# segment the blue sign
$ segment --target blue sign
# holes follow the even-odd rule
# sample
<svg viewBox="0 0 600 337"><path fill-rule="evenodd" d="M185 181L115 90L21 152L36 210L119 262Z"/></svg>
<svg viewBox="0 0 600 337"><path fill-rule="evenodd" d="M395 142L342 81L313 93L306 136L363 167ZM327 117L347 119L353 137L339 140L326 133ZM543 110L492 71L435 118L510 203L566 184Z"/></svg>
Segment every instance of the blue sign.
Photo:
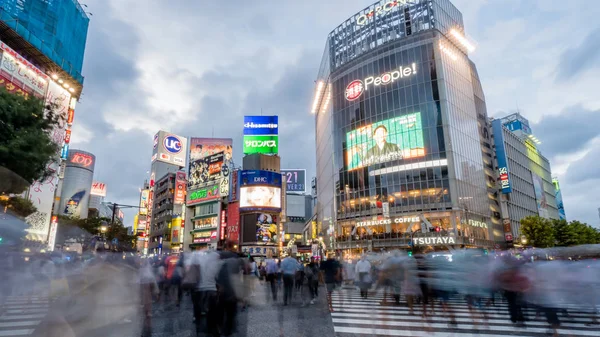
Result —
<svg viewBox="0 0 600 337"><path fill-rule="evenodd" d="M528 125L524 123L519 120L514 120L504 124L507 129L514 132L520 130L525 133L527 134L531 134L531 130Z"/></svg>
<svg viewBox="0 0 600 337"><path fill-rule="evenodd" d="M61 159L66 160L67 160L68 156L69 144L64 144L61 151Z"/></svg>
<svg viewBox="0 0 600 337"><path fill-rule="evenodd" d="M177 154L181 152L182 148L182 144L180 140L177 136L171 135L169 135L164 138L163 144L166 150L174 154Z"/></svg>
<svg viewBox="0 0 600 337"><path fill-rule="evenodd" d="M281 174L279 173L269 171L257 170L242 170L240 176L240 186L260 185L264 185L281 186L282 178Z"/></svg>
<svg viewBox="0 0 600 337"><path fill-rule="evenodd" d="M492 121L492 127L496 152L501 190L503 194L507 194L512 192L512 189L510 180L508 162L504 143L503 132L503 126L501 120L496 119Z"/></svg>
<svg viewBox="0 0 600 337"><path fill-rule="evenodd" d="M244 135L278 135L278 116L244 116Z"/></svg>

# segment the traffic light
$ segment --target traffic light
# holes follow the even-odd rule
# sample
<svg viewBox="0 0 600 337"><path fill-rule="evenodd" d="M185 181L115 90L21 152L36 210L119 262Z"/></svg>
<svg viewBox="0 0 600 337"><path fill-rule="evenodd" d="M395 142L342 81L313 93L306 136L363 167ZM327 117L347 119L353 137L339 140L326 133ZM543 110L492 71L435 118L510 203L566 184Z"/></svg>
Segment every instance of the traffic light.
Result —
<svg viewBox="0 0 600 337"><path fill-rule="evenodd" d="M413 253L412 251L408 251L408 256L411 257L412 257Z"/></svg>
<svg viewBox="0 0 600 337"><path fill-rule="evenodd" d="M441 230L439 226L436 226L435 229L436 232L440 232Z"/></svg>
<svg viewBox="0 0 600 337"><path fill-rule="evenodd" d="M4 238L0 237L0 245L2 243L3 239Z"/></svg>

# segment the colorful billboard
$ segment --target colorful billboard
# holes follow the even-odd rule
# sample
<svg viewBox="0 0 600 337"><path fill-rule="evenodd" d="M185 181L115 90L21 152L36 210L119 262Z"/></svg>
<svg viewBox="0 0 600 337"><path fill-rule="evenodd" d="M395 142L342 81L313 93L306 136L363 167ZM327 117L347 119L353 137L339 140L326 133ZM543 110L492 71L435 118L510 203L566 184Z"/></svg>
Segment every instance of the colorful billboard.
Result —
<svg viewBox="0 0 600 337"><path fill-rule="evenodd" d="M277 244L277 229L278 229L276 217L270 214L263 213L257 215L257 220L256 241L259 242Z"/></svg>
<svg viewBox="0 0 600 337"><path fill-rule="evenodd" d="M377 122L351 131L346 134L347 154L347 168L350 170L385 162L425 156L425 150L421 117L421 113L418 112Z"/></svg>
<svg viewBox="0 0 600 337"><path fill-rule="evenodd" d="M165 131L159 131L154 137L153 155L152 158L156 160L181 167L185 166L187 138L169 133Z"/></svg>
<svg viewBox="0 0 600 337"><path fill-rule="evenodd" d="M538 213L540 217L549 218L548 204L544 188L544 183L543 178L536 174L532 172L532 176L534 191L536 198Z"/></svg>
<svg viewBox="0 0 600 337"><path fill-rule="evenodd" d="M179 204L184 204L185 202L186 188L186 176L184 172L177 172L176 175L175 187L174 204L178 205Z"/></svg>
<svg viewBox="0 0 600 337"><path fill-rule="evenodd" d="M222 170L224 163L224 151L219 153L213 154L190 162L189 169L189 176L188 187L192 190L199 188L208 184L218 183L222 177Z"/></svg>
<svg viewBox="0 0 600 337"><path fill-rule="evenodd" d="M236 243L239 243L239 235L240 229L239 222L240 218L239 209L239 202L231 202L227 207L227 239Z"/></svg>
<svg viewBox="0 0 600 337"><path fill-rule="evenodd" d="M306 169L282 169L281 172L282 178L286 185L286 192L302 193L306 193Z"/></svg>
<svg viewBox="0 0 600 337"><path fill-rule="evenodd" d="M46 92L50 78L42 71L36 67L0 40L0 48L2 51L2 59L0 62L0 75L10 81L23 88L28 92L40 98L44 96Z"/></svg>
<svg viewBox="0 0 600 337"><path fill-rule="evenodd" d="M33 203L38 210L26 218L26 222L31 226L27 229L28 234L27 239L47 241L55 192L58 184L60 165L59 159L61 155L60 149L56 154L57 161L52 162L47 165L47 170L55 172L46 179L42 181L37 181L32 184L28 192L28 197ZM50 79L48 83L48 88L45 99L46 104L55 103L55 113L67 119L69 109L73 110L76 104L76 100L71 98L70 93L54 81ZM64 140L66 123L62 123L54 128L51 133L51 140L62 149Z"/></svg>
<svg viewBox="0 0 600 337"><path fill-rule="evenodd" d="M555 189L555 196L560 220L566 220L566 215L564 207L562 195L558 179L553 177L552 181Z"/></svg>
<svg viewBox="0 0 600 337"><path fill-rule="evenodd" d="M233 158L232 145L233 141L229 138L196 138L192 137L190 140L190 162L215 154L223 152L225 156L224 162L229 162Z"/></svg>
<svg viewBox="0 0 600 337"><path fill-rule="evenodd" d="M243 152L245 155L258 153L265 154L278 154L278 135L254 135L248 136L244 136Z"/></svg>
<svg viewBox="0 0 600 337"><path fill-rule="evenodd" d="M240 210L268 210L278 212L281 210L281 187L267 186L257 185L255 186L244 186L240 187Z"/></svg>
<svg viewBox="0 0 600 337"><path fill-rule="evenodd" d="M503 194L507 194L512 192L508 163L504 142L502 121L497 119L492 121L492 128L497 160L499 177L500 185L501 190Z"/></svg>
<svg viewBox="0 0 600 337"><path fill-rule="evenodd" d="M188 206L193 205L204 202L214 200L220 198L219 187L218 185L213 185L208 187L204 187L195 191L189 191L186 205L187 204Z"/></svg>
<svg viewBox="0 0 600 337"><path fill-rule="evenodd" d="M146 189L145 189L141 191L140 198L140 205L139 203L140 208L139 211L140 215L147 215L148 213L148 206L150 190Z"/></svg>
<svg viewBox="0 0 600 337"><path fill-rule="evenodd" d="M107 184L96 181L92 181L92 186L90 194L104 197L106 196L106 185Z"/></svg>
<svg viewBox="0 0 600 337"><path fill-rule="evenodd" d="M244 116L244 135L278 135L278 116Z"/></svg>
<svg viewBox="0 0 600 337"><path fill-rule="evenodd" d="M242 170L240 174L240 186L257 185L264 185L281 186L282 176L280 173L270 171L258 170Z"/></svg>

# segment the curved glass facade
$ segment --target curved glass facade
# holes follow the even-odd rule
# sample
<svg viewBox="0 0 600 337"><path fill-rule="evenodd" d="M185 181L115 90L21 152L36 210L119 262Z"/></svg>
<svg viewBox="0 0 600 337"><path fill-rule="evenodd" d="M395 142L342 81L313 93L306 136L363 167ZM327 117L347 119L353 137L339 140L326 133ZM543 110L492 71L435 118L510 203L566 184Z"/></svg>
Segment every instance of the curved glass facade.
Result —
<svg viewBox="0 0 600 337"><path fill-rule="evenodd" d="M465 245L490 246L495 236L484 166L483 148L480 109L476 108L475 91L480 87L474 66L468 58L466 50L449 34L449 30L462 30L462 16L447 0L405 2L404 7L396 5L398 13L404 13L397 25L404 27L404 33L356 56L342 61L334 46L350 46L337 40L339 27L331 33L322 63L315 100L317 155L317 223L321 233L333 227L332 243L338 248L371 248L372 240L398 239L392 245L407 245L412 235L424 228L438 231L419 235L454 235ZM392 16L382 10L370 16L367 9L357 14L358 22L364 22L364 17L374 17L372 31L377 31L383 24L387 28ZM384 1L374 4L375 8L384 8L389 2ZM436 9L444 19L437 20ZM371 242L361 246L360 241ZM445 25L435 24L443 20ZM357 38L349 33L348 38Z"/></svg>

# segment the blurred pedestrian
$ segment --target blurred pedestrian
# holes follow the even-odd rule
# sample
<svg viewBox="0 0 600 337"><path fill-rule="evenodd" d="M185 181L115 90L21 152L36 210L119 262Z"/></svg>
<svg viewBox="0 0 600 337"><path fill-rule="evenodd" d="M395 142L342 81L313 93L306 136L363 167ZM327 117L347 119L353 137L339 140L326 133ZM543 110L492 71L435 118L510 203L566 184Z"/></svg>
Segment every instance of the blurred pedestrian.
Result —
<svg viewBox="0 0 600 337"><path fill-rule="evenodd" d="M231 336L236 330L237 305L239 300L243 298L242 274L245 266L244 263L234 251L234 243L228 240L225 244L224 250L220 252L221 266L217 279L218 299L217 303L218 307L220 328L220 334L223 336Z"/></svg>
<svg viewBox="0 0 600 337"><path fill-rule="evenodd" d="M330 312L334 311L332 303L332 294L337 284L341 278L341 267L338 261L334 257L334 253L328 253L327 259L321 263L320 269L323 274L326 286L328 307Z"/></svg>
<svg viewBox="0 0 600 337"><path fill-rule="evenodd" d="M272 301L275 302L277 301L277 280L278 266L276 260L272 258L270 251L269 251L265 269L266 275L266 280L270 286L271 290L272 297Z"/></svg>
<svg viewBox="0 0 600 337"><path fill-rule="evenodd" d="M298 270L298 262L293 256L287 256L281 263L281 269L283 278L284 288L284 306L288 306L288 302L291 303L292 299L294 283L296 273Z"/></svg>
<svg viewBox="0 0 600 337"><path fill-rule="evenodd" d="M355 269L355 275L357 280L357 284L360 290L360 294L362 298L368 298L368 291L371 286L372 280L370 275L372 266L370 262L367 260L364 254L356 264Z"/></svg>
<svg viewBox="0 0 600 337"><path fill-rule="evenodd" d="M318 295L319 277L318 279L319 272L318 268L315 262L311 261L310 263L305 266L304 270L306 277L307 281L308 293L310 297L310 304L314 304L314 302Z"/></svg>

